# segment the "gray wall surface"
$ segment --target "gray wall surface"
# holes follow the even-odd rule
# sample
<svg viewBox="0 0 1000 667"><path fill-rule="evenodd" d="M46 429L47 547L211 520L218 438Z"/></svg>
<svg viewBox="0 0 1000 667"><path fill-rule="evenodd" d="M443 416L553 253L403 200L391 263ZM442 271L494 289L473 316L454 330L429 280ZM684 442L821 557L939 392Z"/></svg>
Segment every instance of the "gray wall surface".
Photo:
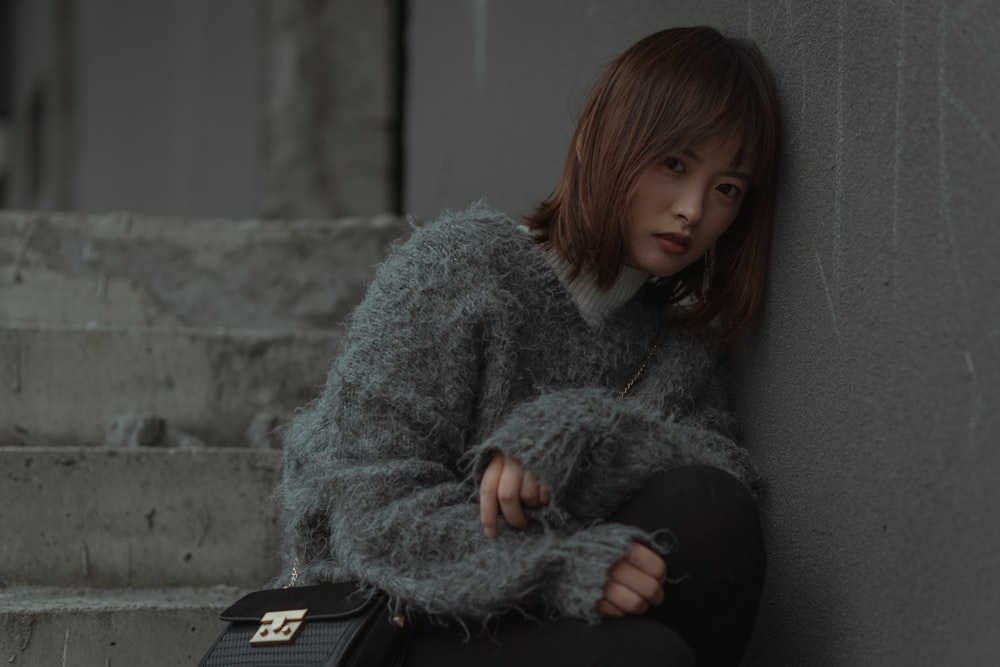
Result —
<svg viewBox="0 0 1000 667"><path fill-rule="evenodd" d="M77 4L79 104L77 122L79 142L74 210L89 212L105 212L122 209L162 215L235 217L254 215L258 208L252 195L257 179L260 112L256 52L259 29L256 13L237 0L207 3L196 0L174 0L170 2L123 2L119 0L90 0Z"/></svg>
<svg viewBox="0 0 1000 667"><path fill-rule="evenodd" d="M1000 60L996 55L1000 10L994 1L732 1L504 2L410 2L404 210L423 218L483 196L510 213L525 213L555 185L578 108L600 68L626 45L659 28L705 23L757 40L778 74L788 137L767 304L756 325L738 344L737 399L745 419L746 439L769 483L764 517L770 552L769 575L748 665L992 665L1000 662L1000 522L995 513L1000 504L1000 284L1000 196L995 183L1000 164Z"/></svg>
<svg viewBox="0 0 1000 667"><path fill-rule="evenodd" d="M4 207L95 212L124 210L175 216L253 216L258 210L255 194L258 178L261 118L258 73L258 25L256 7L241 0L152 2L43 0L28 2L21 0L14 5L13 88L14 96L12 188ZM29 110L33 95L40 95L41 124L33 140ZM27 184L32 161L40 159L40 183L36 189ZM33 143L41 144L41 154L35 154Z"/></svg>
<svg viewBox="0 0 1000 667"><path fill-rule="evenodd" d="M395 0L326 0L322 2L291 2L287 0L87 0L0 0L12 16L14 40L0 51L0 86L11 84L0 96L11 98L10 128L0 108L0 208L106 213L121 210L168 217L333 217L394 212L399 206L399 3ZM9 129L11 147L3 145Z"/></svg>
<svg viewBox="0 0 1000 667"><path fill-rule="evenodd" d="M399 101L398 97L399 7L396 0L325 0L321 2L290 2L286 0L258 0L264 8L266 38L263 43L265 90L263 216L275 218L371 215L399 209Z"/></svg>

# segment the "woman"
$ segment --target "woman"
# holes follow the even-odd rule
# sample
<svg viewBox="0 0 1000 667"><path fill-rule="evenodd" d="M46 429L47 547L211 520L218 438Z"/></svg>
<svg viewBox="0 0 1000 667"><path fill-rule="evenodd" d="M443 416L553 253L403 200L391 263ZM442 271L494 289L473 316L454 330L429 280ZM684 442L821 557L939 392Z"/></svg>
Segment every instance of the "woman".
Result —
<svg viewBox="0 0 1000 667"><path fill-rule="evenodd" d="M285 432L285 474L281 489L287 524L286 570L296 563L300 582L357 580L385 591L414 626L405 664L737 664L750 636L763 577L764 556L755 504L756 473L746 451L736 443L736 422L728 408L721 341L745 326L760 305L776 184L780 126L773 78L755 47L702 27L657 32L635 44L610 65L589 97L571 145L562 179L551 198L521 225L481 203L422 227L381 266L363 302L355 311L321 397L296 417Z"/></svg>

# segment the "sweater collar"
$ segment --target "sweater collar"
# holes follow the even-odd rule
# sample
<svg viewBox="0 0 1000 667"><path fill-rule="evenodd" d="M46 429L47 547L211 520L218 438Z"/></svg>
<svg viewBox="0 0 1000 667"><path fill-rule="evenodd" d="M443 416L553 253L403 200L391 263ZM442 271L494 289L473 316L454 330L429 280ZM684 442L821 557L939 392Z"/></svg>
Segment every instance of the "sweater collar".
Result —
<svg viewBox="0 0 1000 667"><path fill-rule="evenodd" d="M627 266L623 267L615 282L610 288L603 290L597 288L591 275L585 272L580 274L573 281L568 280L574 268L553 250L549 249L545 253L546 259L572 297L585 321L593 328L599 328L609 316L631 299L649 278L649 274L641 270Z"/></svg>

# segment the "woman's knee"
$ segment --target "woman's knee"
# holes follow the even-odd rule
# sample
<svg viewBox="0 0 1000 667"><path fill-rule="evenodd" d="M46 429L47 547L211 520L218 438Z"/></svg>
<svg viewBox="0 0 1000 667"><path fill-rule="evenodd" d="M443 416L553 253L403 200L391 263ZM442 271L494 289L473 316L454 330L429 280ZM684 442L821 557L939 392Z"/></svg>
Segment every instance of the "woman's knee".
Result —
<svg viewBox="0 0 1000 667"><path fill-rule="evenodd" d="M693 667L696 663L693 651L676 631L667 625L645 618L628 617L619 619L608 619L587 631L598 635L593 638L595 645L594 661L590 663L595 666L664 667L672 667L676 666Z"/></svg>
<svg viewBox="0 0 1000 667"><path fill-rule="evenodd" d="M648 530L667 529L675 537L675 549L669 560L672 576L683 576L689 570L703 578L730 580L748 575L758 578L762 576L765 558L760 521L755 499L741 481L724 470L709 465L690 465L672 469L654 476L632 500L613 518Z"/></svg>

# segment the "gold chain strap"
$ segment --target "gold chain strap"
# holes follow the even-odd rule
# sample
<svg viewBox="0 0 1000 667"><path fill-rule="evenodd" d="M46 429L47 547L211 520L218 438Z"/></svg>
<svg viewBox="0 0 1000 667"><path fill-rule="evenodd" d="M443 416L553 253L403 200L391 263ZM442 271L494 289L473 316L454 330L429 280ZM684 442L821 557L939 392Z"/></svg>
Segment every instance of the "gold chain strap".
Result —
<svg viewBox="0 0 1000 667"><path fill-rule="evenodd" d="M639 380L649 363L653 358L657 349L659 341L659 335L657 335L652 342L649 352L647 356L638 369L617 397L615 401L620 402L624 399L635 383Z"/></svg>
<svg viewBox="0 0 1000 667"><path fill-rule="evenodd" d="M298 565L299 567L299 560L297 556L293 562L292 569L290 575L289 583L282 588L292 588L296 586L299 576Z"/></svg>

